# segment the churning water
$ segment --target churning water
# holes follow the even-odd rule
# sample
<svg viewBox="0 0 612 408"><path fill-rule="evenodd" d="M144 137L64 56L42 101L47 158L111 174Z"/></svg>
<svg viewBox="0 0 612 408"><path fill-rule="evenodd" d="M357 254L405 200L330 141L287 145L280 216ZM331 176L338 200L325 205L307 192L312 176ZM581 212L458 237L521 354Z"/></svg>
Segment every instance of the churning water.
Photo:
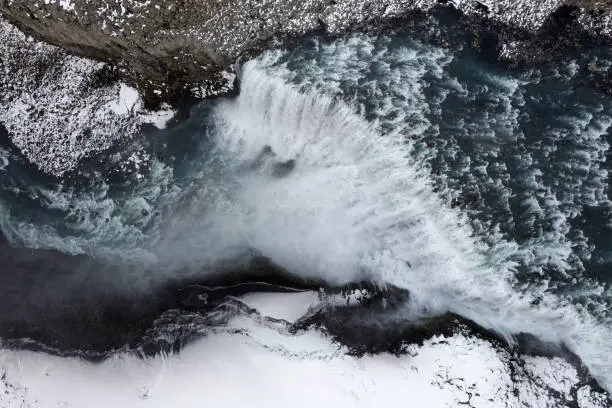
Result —
<svg viewBox="0 0 612 408"><path fill-rule="evenodd" d="M578 355L604 387L612 390L612 322L608 312L612 298L609 269L612 258L612 205L608 196L608 152L612 121L612 99L581 85L578 63L569 60L554 69L513 73L502 71L466 51L450 51L397 35L376 37L359 35L333 40L310 39L291 51L272 51L240 67L240 96L206 102L195 108L188 121L122 148L107 159L106 168L87 175L89 182L74 187L36 179L7 151L0 162L2 231L10 240L28 247L51 248L73 254L87 254L111 262L160 265L153 276L140 276L137 268L121 280L129 289L183 275L198 276L206 265L257 251L295 274L341 284L367 279L408 289L412 296L405 313L436 314L451 310L509 338L523 331L550 342L562 343ZM131 166L122 170L111 167L128 158ZM107 270L107 280L120 279Z"/></svg>

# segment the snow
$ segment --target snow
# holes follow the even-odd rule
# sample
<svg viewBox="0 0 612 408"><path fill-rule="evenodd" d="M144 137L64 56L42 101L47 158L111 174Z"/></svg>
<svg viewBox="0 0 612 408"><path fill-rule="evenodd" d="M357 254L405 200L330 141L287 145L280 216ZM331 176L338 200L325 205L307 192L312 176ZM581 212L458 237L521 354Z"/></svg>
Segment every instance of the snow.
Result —
<svg viewBox="0 0 612 408"><path fill-rule="evenodd" d="M0 121L7 129L12 142L33 164L46 173L59 176L76 168L79 161L97 152L108 149L120 140L135 137L143 124L150 123L161 129L176 113L167 105L157 112L146 111L136 90L118 82L113 82L99 86L91 86L92 80L105 69L104 64L69 55L57 48L29 39L6 21L0 18L0 54L8 57L0 59Z"/></svg>
<svg viewBox="0 0 612 408"><path fill-rule="evenodd" d="M140 123L152 124L159 129L164 129L169 121L175 116L176 111L166 104L162 105L161 109L154 111L148 111L143 107L144 103L137 90L122 83L120 85L118 98L108 103L107 108L119 116L126 116L135 115Z"/></svg>
<svg viewBox="0 0 612 408"><path fill-rule="evenodd" d="M144 123L151 124L157 128L162 129L166 128L168 122L174 118L177 112L167 104L163 104L160 110L156 111L140 111L139 116L143 124Z"/></svg>
<svg viewBox="0 0 612 408"><path fill-rule="evenodd" d="M239 1L233 2L208 2L200 0L195 1L192 7L180 9L175 13L167 13L173 6L159 0L142 1L138 0L110 0L98 1L94 5L70 0L8 0L9 6L22 7L33 4L44 13L56 3L69 15L95 16L95 24L110 36L127 38L145 48L167 42L165 38L172 36L178 44L188 44L203 56L212 54L231 62L248 50L252 50L254 32L261 39L299 35L320 29L323 21L326 30L336 34L367 24L377 25L383 20L403 17L412 10L428 11L440 5L439 0L376 0L365 2L361 0L341 0L332 2L321 0L262 2ZM567 2L563 0L454 0L447 2L468 16L479 16L518 28L534 32L542 28L555 10ZM586 7L580 10L578 21L593 32L609 35L611 31L612 13L609 9L603 9L601 13L594 14ZM198 58L182 55L192 63L204 67L211 67L208 57ZM165 26L174 28L160 28Z"/></svg>
<svg viewBox="0 0 612 408"><path fill-rule="evenodd" d="M78 20L88 21L92 30L107 33L109 37L119 37L138 43L145 38L141 47L158 46L170 35L177 44L187 44L194 49L182 63L198 65L205 72L211 68L209 58L198 59L193 56L199 51L202 56L213 54L230 62L252 46L253 32L262 39L280 36L293 36L319 29L322 21L327 31L335 34L370 23L378 24L380 20L398 18L415 9L427 11L440 5L437 0L410 0L378 1L344 0L331 3L321 0L310 0L302 2L278 2L274 7L256 2L216 2L192 8L188 15L165 12L172 7L157 0L105 0L94 3L69 0L7 0L6 8L36 10L36 17L66 15L67 21ZM87 89L87 82L98 65L90 61L69 56L53 47L38 43L30 44L5 21L0 23L0 55L10 55L13 49L35 50L15 73L16 77L26 75L27 82L32 85L39 73L30 71L38 65L46 66L51 55L53 69L36 84L20 91L12 90L5 99L17 102L14 107L0 101L0 114L8 118L4 122L14 127L11 132L15 145L42 170L50 174L61 175L75 167L80 159L110 147L120 139L132 137L141 123L151 123L162 128L172 115L168 108L159 113L139 112L139 118L132 117L125 106L110 111L99 108L98 103L106 106L117 91L117 84L95 90ZM467 15L477 15L535 32L544 26L553 11L563 4L563 0L496 0L453 0L452 4ZM596 15L585 9L580 12L578 21L595 32L609 35L612 31L612 12L608 10ZM521 53L524 43L509 41L502 45L502 57L510 59ZM34 109L47 105L63 115L38 115L31 121L22 120ZM227 92L234 76L231 72L221 71L218 80L228 86L213 92ZM164 20L166 26L177 26L172 18L180 18L180 29L160 29L155 25ZM209 96L209 91L198 85L193 93L202 97ZM0 72L11 72L1 61ZM127 93L128 101L134 102L134 93ZM64 122L66 115L79 120ZM88 123L96 124L89 130ZM83 88L85 95L78 97ZM482 11L482 4L489 9ZM122 85L119 92L126 92Z"/></svg>
<svg viewBox="0 0 612 408"><path fill-rule="evenodd" d="M517 371L509 354L486 341L458 334L448 338L434 337L421 346L410 345L408 355L399 357L384 354L359 358L351 356L322 333L314 330L291 334L283 321L294 322L318 304L317 294L311 291L297 294L254 294L243 297L244 302L259 310L264 317L236 316L224 330L200 340L179 354L143 360L124 353L100 364L24 351L0 350L0 365L5 375L0 383L0 406L65 407L132 407L202 406L212 404L262 406L376 406L391 405L496 407L501 406L565 406L576 394L579 407L610 406L607 397L579 382L575 368L559 358L524 357L524 367ZM0 116L11 132L14 143L31 160L45 171L60 174L74 167L78 160L91 152L108 148L120 137L131 137L144 122L162 127L175 113L167 106L160 112L146 112L137 91L124 84L115 83L94 92L84 86L101 64L67 55L55 48L31 41L0 19L0 36L13 51L27 43L31 62L40 57L53 61L53 70L39 83L29 83L31 72L26 69L15 71L0 62L0 72L10 73L17 86L0 99ZM534 13L533 2L522 1L515 3L485 1L494 13L521 26L538 28L559 2L546 1L540 12ZM347 14L359 8L349 1L343 1L326 11L326 24L331 31L344 29L351 21ZM387 7L387 17L399 15L405 7ZM54 3L67 10L75 8L73 2L62 0ZM79 137L92 123L94 132L82 141ZM461 1L458 6L472 11L473 2ZM47 113L35 115L42 106ZM275 323L264 316L282 319ZM305 28L293 22L297 31ZM130 160L138 163L140 159L134 155ZM524 17L511 17L517 12ZM219 34L224 30L208 30Z"/></svg>
<svg viewBox="0 0 612 408"><path fill-rule="evenodd" d="M74 5L71 0L43 0L46 5L52 4L56 4L60 6L62 8L67 11L71 11L74 10Z"/></svg>
<svg viewBox="0 0 612 408"><path fill-rule="evenodd" d="M576 370L568 363L560 358L525 357L525 368L534 376L541 379L549 387L565 395L569 395L573 384L568 379L576 376Z"/></svg>
<svg viewBox="0 0 612 408"><path fill-rule="evenodd" d="M408 354L400 357L384 354L359 358L347 355L345 350L318 331L312 330L289 334L283 321L271 320L262 315L242 315L232 320L227 327L196 342L178 354L141 359L133 355L122 354L98 364L89 363L75 358L63 358L25 351L0 350L0 366L4 374L0 383L0 403L2 407L78 408L137 407L199 407L212 405L262 407L310 407L314 406L357 407L412 406L423 407L497 407L501 406L564 407L568 401L555 400L539 383L526 376L520 381L513 380L507 355L486 341L458 334L448 338L434 337L420 346L410 346ZM246 303L278 318L286 317L291 320L318 301L314 291L294 294L252 294L242 298ZM575 371L566 369L558 361L539 358L529 361L530 370L544 375L552 368L557 376L567 375L566 380L576 382ZM605 397L584 385L577 392L580 407L608 406Z"/></svg>
<svg viewBox="0 0 612 408"><path fill-rule="evenodd" d="M109 108L118 115L124 115L131 114L136 106L139 100L139 95L137 90L128 86L124 84L120 85L119 95L118 99L113 101L109 104Z"/></svg>
<svg viewBox="0 0 612 408"><path fill-rule="evenodd" d="M254 293L245 295L242 299L247 305L258 310L262 314L275 318L282 319L290 322L294 322L304 315L311 308L321 304L317 292L307 291L289 296L281 293L277 294L270 294Z"/></svg>
<svg viewBox="0 0 612 408"><path fill-rule="evenodd" d="M504 0L482 0L478 2L487 7L489 15L492 19L527 30L537 30L541 28L553 12L565 2L562 0L542 0L538 1L528 0L516 0L512 1ZM479 11L475 1L471 0L455 0L453 2L457 8L468 14L477 14Z"/></svg>

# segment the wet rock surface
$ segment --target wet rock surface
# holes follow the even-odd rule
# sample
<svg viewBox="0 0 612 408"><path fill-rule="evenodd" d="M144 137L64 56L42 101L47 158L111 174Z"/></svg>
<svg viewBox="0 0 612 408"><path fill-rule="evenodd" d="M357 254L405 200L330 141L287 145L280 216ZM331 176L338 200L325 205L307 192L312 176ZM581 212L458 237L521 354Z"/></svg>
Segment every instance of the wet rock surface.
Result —
<svg viewBox="0 0 612 408"><path fill-rule="evenodd" d="M1 283L4 291L1 298L0 333L4 347L36 350L64 356L77 356L93 361L99 361L120 352L130 351L142 355L153 356L161 352L177 352L193 341L224 328L231 319L237 316L249 316L266 321L257 311L241 300L242 296L252 293L294 294L309 290L319 293L319 303L294 323L286 322L286 330L294 335L313 328L324 332L354 356L386 352L398 355L409 353L411 345L419 345L436 336L449 337L459 334L488 341L514 358L521 355L560 357L575 366L580 376L582 385L587 384L594 389L599 389L578 358L562 346L546 344L530 336L518 334L512 346L501 336L455 314L432 316L423 311L410 311L409 292L390 286L380 287L370 282L358 282L340 287L333 287L320 282L299 280L267 258L255 257L249 261L219 265L218 273L209 279L178 280L161 284L155 289L148 287L140 293L133 287L122 290L104 280L105 268L117 269L118 265L109 265L85 256L70 256L54 251L15 248L3 240L0 248L3 253ZM144 275L155 271L142 271Z"/></svg>
<svg viewBox="0 0 612 408"><path fill-rule="evenodd" d="M259 257L215 266L215 276L208 279L191 280L183 279L168 282L144 284L129 284L110 278L118 268L123 275L140 274L143 278L156 273L155 265L114 264L84 255L73 256L56 251L15 247L0 236L0 284L2 295L0 299L0 337L5 346L43 350L62 355L78 355L95 360L122 349L139 346L145 333L155 326L154 322L171 310L197 311L203 313L213 312L229 298L252 292L298 292L307 288L318 287L318 283L294 280L282 269L266 258Z"/></svg>

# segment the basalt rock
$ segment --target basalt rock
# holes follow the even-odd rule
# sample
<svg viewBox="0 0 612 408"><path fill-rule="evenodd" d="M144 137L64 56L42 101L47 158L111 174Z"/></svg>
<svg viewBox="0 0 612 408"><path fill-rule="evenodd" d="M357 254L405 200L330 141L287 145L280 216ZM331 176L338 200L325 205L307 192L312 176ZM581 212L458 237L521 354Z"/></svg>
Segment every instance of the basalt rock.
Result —
<svg viewBox="0 0 612 408"><path fill-rule="evenodd" d="M612 15L609 1L568 0L472 1L444 0L303 0L267 0L263 1L245 0L77 0L0 0L0 12L10 21L26 33L61 47L77 55L111 63L118 67L123 79L136 85L151 106L160 101L176 100L186 93L202 97L229 91L233 85L232 64L242 56L259 52L274 41L283 40L316 31L338 34L354 29L375 28L393 20L410 17L411 12L425 13L440 7L454 7L463 15L480 24L477 30L486 29L488 22L505 25L517 31L519 39L495 38L491 43L501 52L519 57L522 50L528 51L524 44L532 44L528 37L537 38L540 33L550 34L550 22L556 23L554 39L573 38L577 27L593 37L609 39L612 34Z"/></svg>

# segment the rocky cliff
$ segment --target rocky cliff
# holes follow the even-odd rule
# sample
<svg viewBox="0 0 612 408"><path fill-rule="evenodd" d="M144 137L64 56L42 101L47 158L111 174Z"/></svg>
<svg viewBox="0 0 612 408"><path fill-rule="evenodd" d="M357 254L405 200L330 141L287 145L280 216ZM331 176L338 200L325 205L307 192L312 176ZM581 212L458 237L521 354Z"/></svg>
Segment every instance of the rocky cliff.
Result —
<svg viewBox="0 0 612 408"><path fill-rule="evenodd" d="M226 73L241 55L260 51L267 43L317 31L337 34L358 28L374 28L415 13L427 13L442 7L458 9L467 25L498 26L494 46L502 58L521 59L526 54L539 55L534 46L534 39L545 42L541 33L550 30L552 21L555 29L554 42L539 48L545 49L559 47L559 36L570 38L560 42L566 45L584 34L606 41L612 34L612 15L609 1L583 0L481 0L262 0L0 0L0 12L21 30L37 38L59 46L73 54L111 63L118 67L121 76L138 87L150 104L164 100L174 100L187 90L199 98L226 91L232 87L233 76Z"/></svg>

